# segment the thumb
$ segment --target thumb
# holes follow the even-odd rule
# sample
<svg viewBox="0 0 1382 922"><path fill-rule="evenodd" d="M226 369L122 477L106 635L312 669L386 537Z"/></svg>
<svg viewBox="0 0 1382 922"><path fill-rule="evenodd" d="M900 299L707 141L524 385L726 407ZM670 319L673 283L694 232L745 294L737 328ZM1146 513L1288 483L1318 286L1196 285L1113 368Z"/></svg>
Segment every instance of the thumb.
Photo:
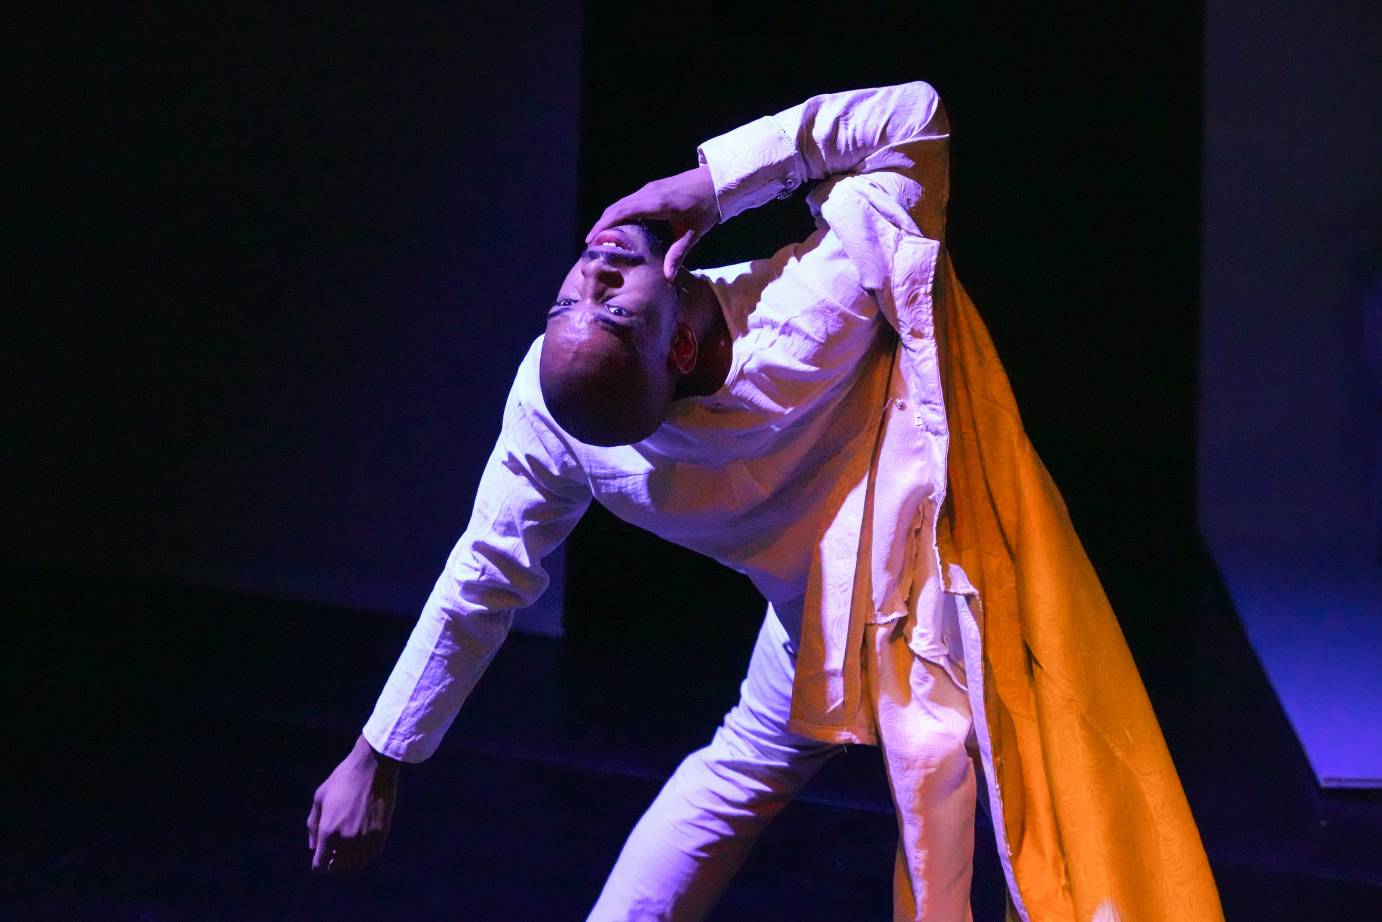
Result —
<svg viewBox="0 0 1382 922"><path fill-rule="evenodd" d="M687 256L699 237L699 233L693 228L689 228L680 237L669 246L664 259L664 275L668 281L674 280Z"/></svg>
<svg viewBox="0 0 1382 922"><path fill-rule="evenodd" d="M335 832L327 835L318 835L311 866L314 871L323 871L327 870L333 853L339 844L339 837Z"/></svg>

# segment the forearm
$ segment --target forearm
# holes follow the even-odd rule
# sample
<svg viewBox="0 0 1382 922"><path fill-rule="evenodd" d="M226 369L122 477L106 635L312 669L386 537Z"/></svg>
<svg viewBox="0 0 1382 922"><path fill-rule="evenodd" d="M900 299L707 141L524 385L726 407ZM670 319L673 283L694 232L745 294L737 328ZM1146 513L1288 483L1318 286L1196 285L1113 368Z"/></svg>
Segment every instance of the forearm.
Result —
<svg viewBox="0 0 1382 922"><path fill-rule="evenodd" d="M699 151L712 176L723 221L774 198L789 195L804 182L842 174L885 169L905 173L916 172L918 145L948 138L948 124L938 96L928 84L919 81L895 86L818 95L775 115L766 116L702 144Z"/></svg>
<svg viewBox="0 0 1382 922"><path fill-rule="evenodd" d="M462 610L445 573L423 610L362 731L363 738L378 754L405 762L421 762L432 755L506 637L512 621L512 610Z"/></svg>
<svg viewBox="0 0 1382 922"><path fill-rule="evenodd" d="M381 754L407 762L420 762L434 753L448 729L507 636L516 610L533 604L546 590L549 580L541 561L566 538L590 501L588 486L564 476L511 398L502 435L482 475L470 523L450 555L363 731L367 742Z"/></svg>

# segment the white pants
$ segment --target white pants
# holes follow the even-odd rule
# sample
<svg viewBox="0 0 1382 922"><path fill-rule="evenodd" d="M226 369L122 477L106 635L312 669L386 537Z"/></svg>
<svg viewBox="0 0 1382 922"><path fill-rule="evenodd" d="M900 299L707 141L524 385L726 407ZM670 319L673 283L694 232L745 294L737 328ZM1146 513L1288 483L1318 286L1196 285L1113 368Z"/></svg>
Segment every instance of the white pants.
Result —
<svg viewBox="0 0 1382 922"><path fill-rule="evenodd" d="M738 703L728 714L709 745L685 759L632 831L587 922L687 922L701 919L710 911L766 826L839 747L805 738L786 729L796 657L787 634L771 608L759 634ZM913 654L907 643L909 620L865 628L864 676L898 816L899 840L894 871L894 919L933 922L969 922L976 780L972 759L971 711L966 693L944 669Z"/></svg>

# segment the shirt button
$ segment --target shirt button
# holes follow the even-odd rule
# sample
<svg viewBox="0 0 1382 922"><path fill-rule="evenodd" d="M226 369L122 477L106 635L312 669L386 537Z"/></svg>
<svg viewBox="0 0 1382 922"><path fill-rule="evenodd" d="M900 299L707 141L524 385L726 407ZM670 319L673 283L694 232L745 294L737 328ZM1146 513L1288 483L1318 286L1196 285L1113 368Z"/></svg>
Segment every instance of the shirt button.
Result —
<svg viewBox="0 0 1382 922"><path fill-rule="evenodd" d="M894 401L894 406L896 410L901 411L906 410L906 403L903 399L898 399Z"/></svg>

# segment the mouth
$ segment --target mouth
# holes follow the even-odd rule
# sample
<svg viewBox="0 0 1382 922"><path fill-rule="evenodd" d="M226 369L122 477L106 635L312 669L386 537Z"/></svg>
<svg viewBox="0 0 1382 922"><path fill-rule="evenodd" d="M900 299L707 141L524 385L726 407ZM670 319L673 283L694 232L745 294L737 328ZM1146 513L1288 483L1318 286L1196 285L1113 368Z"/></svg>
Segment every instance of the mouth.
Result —
<svg viewBox="0 0 1382 922"><path fill-rule="evenodd" d="M595 249L610 250L626 253L636 253L637 251L630 236L618 229L611 228L602 231L591 240L590 247Z"/></svg>

